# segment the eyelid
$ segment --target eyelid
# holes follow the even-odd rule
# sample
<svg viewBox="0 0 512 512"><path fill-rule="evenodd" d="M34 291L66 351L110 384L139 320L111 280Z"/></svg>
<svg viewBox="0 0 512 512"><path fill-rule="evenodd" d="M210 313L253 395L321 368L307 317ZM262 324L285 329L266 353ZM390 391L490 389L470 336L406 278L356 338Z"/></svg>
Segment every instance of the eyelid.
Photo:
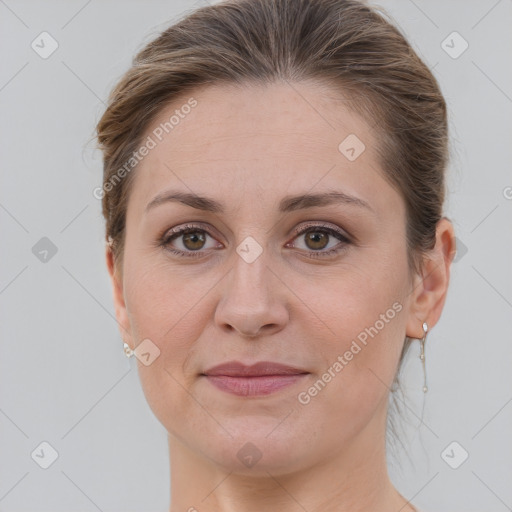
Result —
<svg viewBox="0 0 512 512"><path fill-rule="evenodd" d="M162 234L161 238L165 240L169 240L175 235L181 235L189 229L194 229L199 231L203 231L213 238L214 235L219 238L223 238L217 230L208 224L197 223L193 222L182 224L172 228L165 230Z"/></svg>
<svg viewBox="0 0 512 512"><path fill-rule="evenodd" d="M344 238L347 242L352 240L352 236L342 229L337 226L337 225L320 221L315 222L311 221L308 223L302 224L292 230L293 235L296 236L303 234L306 231L311 228L324 228L327 230L331 230L337 233L340 237Z"/></svg>

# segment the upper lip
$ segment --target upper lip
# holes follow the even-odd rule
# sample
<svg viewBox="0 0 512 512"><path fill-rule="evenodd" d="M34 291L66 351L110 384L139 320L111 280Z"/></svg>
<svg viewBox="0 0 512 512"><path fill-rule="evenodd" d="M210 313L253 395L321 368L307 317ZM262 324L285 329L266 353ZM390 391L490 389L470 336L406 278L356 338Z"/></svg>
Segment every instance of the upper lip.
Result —
<svg viewBox="0 0 512 512"><path fill-rule="evenodd" d="M264 361L258 362L249 366L237 361L230 361L213 367L203 372L203 375L216 376L222 376L242 377L259 376L282 375L305 374L310 373L305 370L299 368L268 361Z"/></svg>

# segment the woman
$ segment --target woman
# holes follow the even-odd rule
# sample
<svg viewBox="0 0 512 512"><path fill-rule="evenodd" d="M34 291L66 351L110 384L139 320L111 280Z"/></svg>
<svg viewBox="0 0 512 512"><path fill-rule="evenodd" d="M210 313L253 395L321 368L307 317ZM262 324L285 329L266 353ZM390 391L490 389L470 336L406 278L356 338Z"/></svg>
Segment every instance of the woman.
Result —
<svg viewBox="0 0 512 512"><path fill-rule="evenodd" d="M107 262L113 285L115 308L127 356L136 355L142 387L152 411L169 433L171 512L186 511L417 511L394 487L387 473L385 440L389 398L411 340L419 339L423 350L427 332L438 322L445 302L455 244L453 225L443 214L444 176L447 160L446 106L435 78L398 31L378 12L355 0L239 0L201 8L175 24L139 52L132 66L114 89L97 131L104 157L103 212L106 220Z"/></svg>

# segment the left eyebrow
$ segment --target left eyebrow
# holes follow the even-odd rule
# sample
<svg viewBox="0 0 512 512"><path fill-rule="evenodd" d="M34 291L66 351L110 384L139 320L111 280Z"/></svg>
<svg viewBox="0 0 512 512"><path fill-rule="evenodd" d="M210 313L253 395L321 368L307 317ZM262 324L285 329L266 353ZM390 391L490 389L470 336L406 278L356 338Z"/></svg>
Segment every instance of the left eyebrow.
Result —
<svg viewBox="0 0 512 512"><path fill-rule="evenodd" d="M352 196L340 191L329 191L321 193L287 196L280 201L279 206L279 212L283 213L320 206L325 206L338 203L352 205L370 210L371 212L375 213L373 209L367 202L359 198ZM155 207L164 203L171 202L178 202L199 210L208 211L215 213L224 213L225 209L223 205L214 199L190 193L175 191L168 191L159 194L149 202L146 208L146 212Z"/></svg>
<svg viewBox="0 0 512 512"><path fill-rule="evenodd" d="M357 197L349 195L340 191L329 191L327 192L312 194L307 194L295 196L288 196L281 200L279 207L279 212L288 212L320 206L325 206L337 203L340 203L352 205L367 209L375 213L369 204L365 201Z"/></svg>

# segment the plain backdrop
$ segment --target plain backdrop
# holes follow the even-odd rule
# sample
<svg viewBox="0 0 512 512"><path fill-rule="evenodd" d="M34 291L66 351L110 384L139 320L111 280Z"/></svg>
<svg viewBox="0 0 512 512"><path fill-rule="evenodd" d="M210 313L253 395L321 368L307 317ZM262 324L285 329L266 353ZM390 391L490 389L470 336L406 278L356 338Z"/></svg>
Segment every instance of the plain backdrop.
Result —
<svg viewBox="0 0 512 512"><path fill-rule="evenodd" d="M169 505L169 468L166 432L148 407L139 384L135 358L126 359L114 317L111 289L104 260L104 226L99 202L91 192L102 183L102 156L91 141L109 91L126 69L137 50L189 10L207 3L187 1L97 0L0 0L0 140L1 146L0 221L0 510L6 512L133 511L166 512ZM412 346L403 371L408 403L403 421L405 449L389 462L392 479L401 493L426 512L502 512L512 509L512 259L512 175L510 166L512 149L512 0L383 0L378 4L385 7L438 78L449 107L452 146L446 213L454 223L460 246L442 319L429 334L427 344L427 375L430 391L423 397L419 343Z"/></svg>

